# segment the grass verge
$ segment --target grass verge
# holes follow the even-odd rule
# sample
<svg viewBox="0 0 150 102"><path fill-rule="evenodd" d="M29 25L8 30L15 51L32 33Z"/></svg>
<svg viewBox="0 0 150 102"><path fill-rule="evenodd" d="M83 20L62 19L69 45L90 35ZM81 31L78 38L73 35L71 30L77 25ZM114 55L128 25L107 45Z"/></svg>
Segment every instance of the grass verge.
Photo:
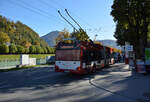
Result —
<svg viewBox="0 0 150 102"><path fill-rule="evenodd" d="M20 54L10 54L6 55L0 55L0 60L7 60L20 59ZM47 56L55 56L55 54L29 54L29 57L32 58L45 58Z"/></svg>

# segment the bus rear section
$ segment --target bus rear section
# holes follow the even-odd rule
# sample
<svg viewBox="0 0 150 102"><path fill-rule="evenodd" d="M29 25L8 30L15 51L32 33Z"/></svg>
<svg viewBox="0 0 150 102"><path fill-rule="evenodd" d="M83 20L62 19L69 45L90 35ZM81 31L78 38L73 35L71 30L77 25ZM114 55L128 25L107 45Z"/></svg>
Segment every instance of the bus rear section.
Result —
<svg viewBox="0 0 150 102"><path fill-rule="evenodd" d="M80 47L74 47L73 45L69 46L65 45L66 46L61 46L61 47L56 49L56 55L55 70L57 72L68 72L76 74L84 74L86 73L85 70L82 69L81 58L81 52Z"/></svg>
<svg viewBox="0 0 150 102"><path fill-rule="evenodd" d="M98 69L103 68L105 65L104 47L100 45L95 44L90 42L84 41L80 42L75 42L71 44L62 43L62 45L60 42L56 48L56 54L55 71L58 72L68 72L78 74L85 74L93 72L95 72L97 68Z"/></svg>

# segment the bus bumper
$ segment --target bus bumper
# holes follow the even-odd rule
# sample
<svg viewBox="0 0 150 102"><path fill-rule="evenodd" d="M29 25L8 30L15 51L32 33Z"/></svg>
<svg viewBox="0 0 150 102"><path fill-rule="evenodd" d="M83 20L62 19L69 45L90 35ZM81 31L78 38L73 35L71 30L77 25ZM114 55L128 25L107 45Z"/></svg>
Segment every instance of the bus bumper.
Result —
<svg viewBox="0 0 150 102"><path fill-rule="evenodd" d="M55 72L65 72L75 74L80 74L80 75L88 73L86 71L80 68L79 70L77 67L77 70L67 69L61 69L57 66L55 66Z"/></svg>

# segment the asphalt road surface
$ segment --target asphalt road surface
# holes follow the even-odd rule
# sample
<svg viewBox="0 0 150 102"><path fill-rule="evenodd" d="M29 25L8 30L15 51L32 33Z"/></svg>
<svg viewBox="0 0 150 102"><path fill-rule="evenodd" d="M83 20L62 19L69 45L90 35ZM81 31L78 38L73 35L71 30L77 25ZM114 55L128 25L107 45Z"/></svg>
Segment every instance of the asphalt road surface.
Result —
<svg viewBox="0 0 150 102"><path fill-rule="evenodd" d="M148 75L144 76L146 75L139 74L135 72L129 71L128 66L124 64L119 63L98 71L96 73L88 75L73 75L65 73L60 73L54 72L54 71L52 67L37 68L29 69L25 69L16 71L4 72L0 72L0 102L150 102L150 76Z"/></svg>

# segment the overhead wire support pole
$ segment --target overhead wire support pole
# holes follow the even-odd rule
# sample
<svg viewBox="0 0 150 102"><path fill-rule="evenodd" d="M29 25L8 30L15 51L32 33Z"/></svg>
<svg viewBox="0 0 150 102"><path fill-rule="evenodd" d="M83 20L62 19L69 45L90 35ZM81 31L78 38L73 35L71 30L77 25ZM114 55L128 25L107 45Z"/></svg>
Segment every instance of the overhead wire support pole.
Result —
<svg viewBox="0 0 150 102"><path fill-rule="evenodd" d="M69 13L67 9L65 9L66 12L69 17L79 26L79 28L83 30L82 28L76 20L75 22L75 20Z"/></svg>
<svg viewBox="0 0 150 102"><path fill-rule="evenodd" d="M67 19L63 16L62 15L58 9L58 11L59 15L69 24L73 27L74 30L78 31Z"/></svg>

